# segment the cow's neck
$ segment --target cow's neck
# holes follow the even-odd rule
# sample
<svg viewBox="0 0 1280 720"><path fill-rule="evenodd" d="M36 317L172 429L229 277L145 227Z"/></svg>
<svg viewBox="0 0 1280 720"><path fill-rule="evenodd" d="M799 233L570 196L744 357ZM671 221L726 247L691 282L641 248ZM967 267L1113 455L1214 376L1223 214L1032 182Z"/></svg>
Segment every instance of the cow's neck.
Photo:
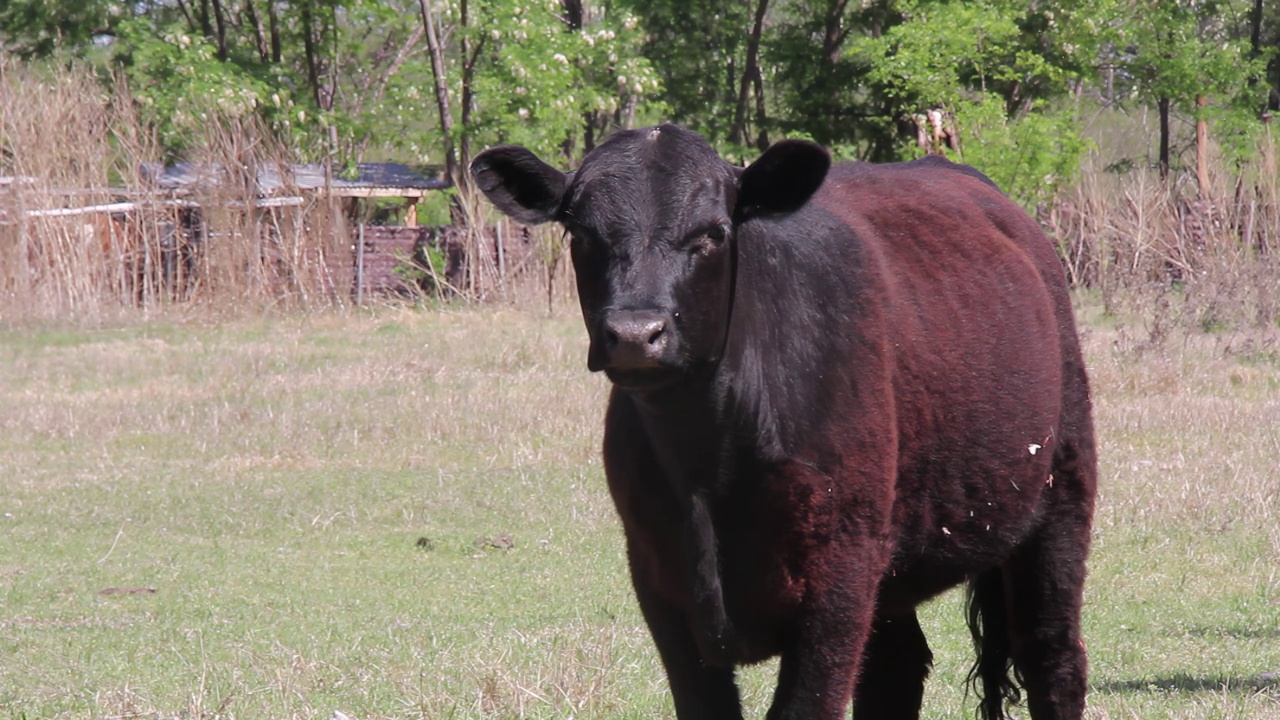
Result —
<svg viewBox="0 0 1280 720"><path fill-rule="evenodd" d="M724 490L722 459L724 455L726 436L716 397L709 381L697 378L653 394L635 396L632 401L673 493L682 498L697 494L713 496Z"/></svg>

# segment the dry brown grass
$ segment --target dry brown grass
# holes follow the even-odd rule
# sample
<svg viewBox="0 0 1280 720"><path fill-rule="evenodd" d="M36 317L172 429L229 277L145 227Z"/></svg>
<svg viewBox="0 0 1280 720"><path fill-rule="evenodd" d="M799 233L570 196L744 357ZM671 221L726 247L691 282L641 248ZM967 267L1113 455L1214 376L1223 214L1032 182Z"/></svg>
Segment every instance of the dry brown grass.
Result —
<svg viewBox="0 0 1280 720"><path fill-rule="evenodd" d="M0 640L19 648L0 668L0 713L71 717L238 717L331 718L335 709L355 718L617 718L670 714L664 678L629 588L616 517L602 479L598 453L606 382L585 372L585 337L573 305L558 302L555 314L498 307L424 311L399 307L218 322L128 324L106 330L25 329L0 337L0 456L11 479L0 499L0 529L14 539L0 563ZM1280 668L1274 640L1280 608L1280 480L1275 472L1280 404L1280 367L1274 331L1218 334L1175 326L1155 345L1142 322L1106 316L1094 298L1081 305L1087 356L1093 374L1103 478L1085 621L1092 668L1091 718L1274 718L1277 687L1261 677ZM948 596L922 611L937 662L926 703L928 717L971 717L960 687L972 655L958 596ZM777 673L771 663L741 673L750 717L762 717ZM103 587L153 587L155 595L101 597ZM475 546L476 537L513 536L510 550Z"/></svg>
<svg viewBox="0 0 1280 720"><path fill-rule="evenodd" d="M122 80L109 93L87 68L38 70L0 56L0 174L15 180L0 186L0 322L17 323L64 320L90 324L140 317L199 314L214 317L342 307L351 303L353 280L352 229L343 206L291 186L288 170L293 157L273 133L256 121L194 106L190 113L202 121L183 160L209 170L218 181L202 185L178 200L153 192L139 169L162 162L162 151L152 129L139 114ZM474 191L461 193L453 209L467 263L450 284L438 277L435 286L455 301L508 303L549 309L574 294L563 233L550 227L522 229L496 216ZM263 169L277 171L284 183L276 195L302 197L302 205L263 208L256 179ZM137 208L57 216L64 210L135 201ZM496 253L495 236L501 233L507 245L505 257Z"/></svg>

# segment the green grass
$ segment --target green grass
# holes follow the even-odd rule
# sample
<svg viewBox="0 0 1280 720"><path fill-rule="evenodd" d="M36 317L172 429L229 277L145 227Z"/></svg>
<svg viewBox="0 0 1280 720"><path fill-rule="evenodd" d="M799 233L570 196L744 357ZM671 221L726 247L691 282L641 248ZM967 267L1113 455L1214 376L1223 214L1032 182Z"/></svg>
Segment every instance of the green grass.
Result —
<svg viewBox="0 0 1280 720"><path fill-rule="evenodd" d="M585 371L585 340L576 315L565 308L555 320L511 310L417 311L384 308L370 313L203 324L189 321L89 330L58 328L0 330L0 718L330 718L336 709L354 718L628 718L670 716L665 681L629 589L620 536L597 457L605 383ZM1093 371L1104 477L1087 600L1086 633L1092 664L1090 718L1280 718L1280 365L1270 360L1275 338L1186 335L1151 346L1122 321L1090 322L1086 342ZM972 659L959 596L950 593L921 614L937 659L926 702L927 718L971 718L973 703L960 686ZM751 717L764 716L776 666L743 670L741 678Z"/></svg>

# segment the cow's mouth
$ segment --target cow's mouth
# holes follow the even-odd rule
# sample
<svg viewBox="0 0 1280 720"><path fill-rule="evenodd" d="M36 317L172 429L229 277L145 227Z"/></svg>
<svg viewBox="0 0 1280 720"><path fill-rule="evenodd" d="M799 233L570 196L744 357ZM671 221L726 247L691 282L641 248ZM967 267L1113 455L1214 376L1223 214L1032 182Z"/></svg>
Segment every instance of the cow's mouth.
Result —
<svg viewBox="0 0 1280 720"><path fill-rule="evenodd" d="M660 366L645 368L604 368L605 374L616 388L627 392L644 393L665 389L675 384L683 377L683 373L679 368L668 366Z"/></svg>

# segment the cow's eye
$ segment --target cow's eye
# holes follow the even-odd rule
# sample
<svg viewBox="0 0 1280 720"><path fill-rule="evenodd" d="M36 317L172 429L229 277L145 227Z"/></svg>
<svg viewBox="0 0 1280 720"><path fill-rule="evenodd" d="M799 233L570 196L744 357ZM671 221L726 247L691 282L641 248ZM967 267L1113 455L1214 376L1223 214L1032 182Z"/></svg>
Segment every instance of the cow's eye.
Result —
<svg viewBox="0 0 1280 720"><path fill-rule="evenodd" d="M720 247L728 236L728 228L724 225L715 225L701 232L692 239L688 247L691 255L703 255L708 254Z"/></svg>

